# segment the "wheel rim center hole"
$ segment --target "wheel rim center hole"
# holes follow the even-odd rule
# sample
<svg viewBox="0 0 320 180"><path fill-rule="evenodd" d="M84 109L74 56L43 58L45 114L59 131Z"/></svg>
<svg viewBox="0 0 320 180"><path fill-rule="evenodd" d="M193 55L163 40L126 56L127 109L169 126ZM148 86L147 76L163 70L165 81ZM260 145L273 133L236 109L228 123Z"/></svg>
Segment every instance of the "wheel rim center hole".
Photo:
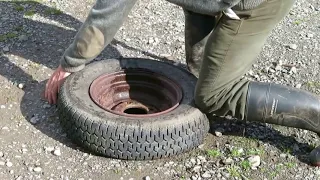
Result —
<svg viewBox="0 0 320 180"><path fill-rule="evenodd" d="M148 111L146 109L139 107L130 107L132 108L128 108L124 110L124 113L129 114L148 114Z"/></svg>

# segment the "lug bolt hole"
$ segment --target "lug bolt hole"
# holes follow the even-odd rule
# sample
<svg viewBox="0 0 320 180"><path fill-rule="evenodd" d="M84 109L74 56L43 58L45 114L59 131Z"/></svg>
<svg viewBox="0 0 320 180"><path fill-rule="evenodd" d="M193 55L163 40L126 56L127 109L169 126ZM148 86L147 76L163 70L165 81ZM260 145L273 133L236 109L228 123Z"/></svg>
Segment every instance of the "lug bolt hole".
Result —
<svg viewBox="0 0 320 180"><path fill-rule="evenodd" d="M148 114L147 110L142 108L127 108L129 109L125 109L124 112L124 113L129 114Z"/></svg>

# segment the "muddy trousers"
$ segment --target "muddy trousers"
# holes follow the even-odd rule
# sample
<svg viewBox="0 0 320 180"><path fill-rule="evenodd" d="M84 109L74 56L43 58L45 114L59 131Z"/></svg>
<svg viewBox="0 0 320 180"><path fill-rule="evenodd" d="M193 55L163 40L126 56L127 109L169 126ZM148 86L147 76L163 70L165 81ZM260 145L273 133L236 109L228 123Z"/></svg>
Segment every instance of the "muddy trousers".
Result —
<svg viewBox="0 0 320 180"><path fill-rule="evenodd" d="M271 32L280 21L287 15L294 3L294 0L269 0L252 10L240 11L234 11L242 20L237 20L231 19L222 14L222 16L209 16L198 14L184 10L185 16L186 60L189 69L198 79L195 92L195 101L197 106L210 117L216 115L221 116L230 115L242 120L256 121L306 129L319 133L320 129L319 118L320 120L320 102L319 97L302 90L269 83L265 83L250 81L243 78L243 76L252 66Z"/></svg>

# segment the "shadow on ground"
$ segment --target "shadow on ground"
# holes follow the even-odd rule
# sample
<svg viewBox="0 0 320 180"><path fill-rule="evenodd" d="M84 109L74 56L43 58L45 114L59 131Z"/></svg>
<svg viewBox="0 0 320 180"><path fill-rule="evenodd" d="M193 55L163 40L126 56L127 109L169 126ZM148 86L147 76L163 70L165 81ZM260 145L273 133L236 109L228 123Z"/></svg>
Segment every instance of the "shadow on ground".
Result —
<svg viewBox="0 0 320 180"><path fill-rule="evenodd" d="M273 128L271 124L264 124L256 122L247 122L234 119L229 119L222 117L214 117L210 123L210 129L209 133L214 134L217 129L224 129L223 135L227 136L244 137L253 140L258 140L265 144L268 144L277 148L281 152L286 154L287 153L297 158L300 162L308 164L310 163L309 158L309 154L313 149L313 147L307 143L303 143L296 140L296 139L293 135L287 136L283 133ZM296 145L298 149L292 148ZM244 147L246 145L244 142Z"/></svg>
<svg viewBox="0 0 320 180"><path fill-rule="evenodd" d="M9 47L10 51L7 54L12 54L18 57L14 63L5 56L1 56L1 61L0 74L15 84L21 83L25 83L24 94L20 103L20 107L22 114L27 121L39 121L32 125L48 136L62 143L74 148L76 147L65 136L57 120L56 107L49 107L43 99L42 96L46 82L49 77L47 73L43 72L40 64L53 70L59 65L59 61L64 51L72 41L77 29L81 26L82 22L69 15L62 13L54 15L47 13L52 8L32 1L17 1L13 2L0 2L1 11L13 12L1 17L8 19L2 23L2 27L7 27L7 34L17 33L17 37L4 39L3 40L5 47ZM112 46L108 46L101 55L105 58L114 57L121 57L121 54ZM24 16L24 13L29 12L32 8L37 15L42 17L35 20L31 17ZM19 58L28 60L28 74L22 67L17 65L22 62ZM61 27L61 25L49 24L45 19L59 23L68 28ZM19 40L20 35L26 35L28 39ZM37 80L40 76L42 80ZM23 6L24 10L21 10ZM30 72L35 72L30 74Z"/></svg>
<svg viewBox="0 0 320 180"><path fill-rule="evenodd" d="M43 94L46 82L49 77L42 69L41 65L54 70L59 64L59 60L68 46L72 41L78 30L83 23L73 17L50 7L34 1L22 1L6 2L2 1L0 4L0 12L7 11L12 13L5 14L2 18L3 22L0 27L5 27L0 34L0 47L9 49L8 55L12 54L19 58L14 61L10 60L2 53L0 57L1 62L0 75L6 78L11 82L17 85L22 82L25 86L23 89L24 93L20 103L20 107L22 114L26 120L43 133L52 138L74 149L79 149L79 147L70 141L66 136L57 120L58 115L55 106L49 107L43 98ZM136 51L156 59L173 63L173 62L144 51L131 47L120 41L113 39L112 43L104 49L104 50L94 61L101 59L116 58L121 58L122 56L118 50L114 46L119 45L126 49ZM28 73L21 66L22 59L29 61L26 66ZM34 16L26 16L26 14L33 12ZM55 14L50 14L50 12L55 12ZM40 75L42 80L38 80ZM30 123L35 121L39 121L36 123ZM33 18L37 16L36 20ZM25 37L21 38L23 34Z"/></svg>
<svg viewBox="0 0 320 180"><path fill-rule="evenodd" d="M29 37L25 40L18 40L18 37L10 39L2 39L1 45L8 46L10 50L8 54L12 54L37 64L41 64L51 69L55 69L59 65L59 60L64 51L72 41L77 29L81 26L82 22L69 15L63 13L56 15L46 13L50 8L42 4L31 1L2 2L0 4L0 10L10 12L2 17L3 22L0 26L15 32L20 35L25 34ZM56 107L47 107L46 103L42 100L42 96L46 81L37 81L34 74L28 74L15 63L11 61L6 57L2 55L0 58L2 66L0 68L0 74L12 82L25 83L24 95L20 103L21 112L27 121L39 119L39 122L33 125L40 131L50 137L74 149L80 149L70 141L65 135L56 119ZM305 153L310 151L309 145L297 142L293 137L288 137L281 135L281 133L273 129L265 127L271 137L265 137L261 139L263 142L268 143L284 151L286 147L282 144L288 144L288 147L294 143L300 147L301 153L294 154L303 162L307 162L304 157ZM167 61L165 59L141 50L128 46L124 43L114 39L113 42L103 51L99 57L108 58L120 58L121 54L111 45L119 45L129 50L135 51L139 51L143 54L159 60ZM36 21L31 18L27 18L23 16L27 9L33 9L36 13L45 18L43 21ZM46 23L46 19L53 20L65 26L71 29L63 28L57 25ZM225 135L232 135L241 136L241 134L226 132ZM246 133L245 137L254 138L251 133ZM20 11L18 7L24 7L24 11ZM47 74L43 73L46 77L41 79L48 79ZM19 58L15 61L19 64ZM239 129L233 132L241 132ZM42 70L37 70L38 73Z"/></svg>

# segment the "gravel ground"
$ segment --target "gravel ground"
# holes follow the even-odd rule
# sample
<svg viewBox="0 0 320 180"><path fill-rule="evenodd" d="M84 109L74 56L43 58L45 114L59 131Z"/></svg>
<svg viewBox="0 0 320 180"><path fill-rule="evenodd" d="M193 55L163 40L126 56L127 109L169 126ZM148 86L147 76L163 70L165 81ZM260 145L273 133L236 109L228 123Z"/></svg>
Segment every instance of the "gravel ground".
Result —
<svg viewBox="0 0 320 180"><path fill-rule="evenodd" d="M320 178L320 169L307 165L307 155L315 146L319 145L319 137L314 133L308 131L266 124L239 122L229 118L211 124L212 128L204 143L195 150L176 157L152 161L124 161L95 156L72 143L61 129L57 120L56 107L48 105L40 98L46 81L57 66L64 49L69 45L92 5L94 1L39 0L37 1L0 1L0 63L0 111L1 116L0 133L0 179L15 179L19 180L30 179L122 179L126 180L149 179L190 179L194 180L207 179L314 179ZM320 69L319 49L320 27L320 3L316 0L299 0L290 13L273 32L255 64L246 77L260 81L271 81L308 90L320 95L320 81L318 73ZM141 0L136 5L111 45L107 47L97 59L123 56L128 57L145 57L160 60L164 58L184 64L184 22L183 13L180 8L164 1L148 0Z"/></svg>

